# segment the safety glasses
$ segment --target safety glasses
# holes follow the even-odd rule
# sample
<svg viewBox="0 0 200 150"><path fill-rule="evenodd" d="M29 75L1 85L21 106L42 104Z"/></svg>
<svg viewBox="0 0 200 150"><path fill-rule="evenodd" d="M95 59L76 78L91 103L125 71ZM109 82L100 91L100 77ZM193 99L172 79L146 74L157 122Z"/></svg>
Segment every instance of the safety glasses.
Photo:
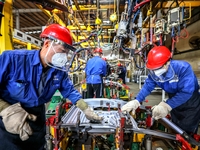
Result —
<svg viewBox="0 0 200 150"><path fill-rule="evenodd" d="M152 79L157 82L166 82L174 78L175 73L174 70L170 64L170 62L166 64L160 68L153 70L148 70L150 75L151 75Z"/></svg>

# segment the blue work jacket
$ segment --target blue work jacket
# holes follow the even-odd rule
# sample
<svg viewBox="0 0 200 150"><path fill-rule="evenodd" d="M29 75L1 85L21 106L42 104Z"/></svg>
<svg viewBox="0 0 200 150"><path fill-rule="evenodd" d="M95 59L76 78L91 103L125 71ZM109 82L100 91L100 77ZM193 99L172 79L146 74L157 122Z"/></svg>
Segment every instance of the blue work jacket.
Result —
<svg viewBox="0 0 200 150"><path fill-rule="evenodd" d="M0 98L12 104L19 102L26 107L31 107L38 106L45 103L50 101L56 90L59 90L64 98L67 98L72 101L73 104L75 104L77 100L81 99L81 95L74 87L66 72L61 71L53 68L50 68L47 75L46 80L42 93L39 96L38 92L39 84L41 78L43 67L40 61L39 52L41 51L37 50L13 50L9 51L4 51L0 57Z"/></svg>
<svg viewBox="0 0 200 150"><path fill-rule="evenodd" d="M86 65L85 71L86 75L86 83L95 84L102 83L102 77L106 75L107 71L107 65L105 61L106 60L104 60L98 56L94 56L93 58L89 59Z"/></svg>
<svg viewBox="0 0 200 150"><path fill-rule="evenodd" d="M161 87L163 90L171 95L173 95L174 96L168 99L167 99L166 103L173 108L175 108L179 106L189 100L192 96L194 92L197 92L198 94L199 87L197 79L194 73L190 64L184 61L175 60L171 60L170 63L170 64L173 69L175 74L174 78L168 81L161 83L163 82L156 82L152 79L151 75L148 75L148 77L145 81L145 82L142 88L138 94L137 93L136 99L140 101L141 103L145 98L145 97L149 95L153 89L157 86Z"/></svg>
<svg viewBox="0 0 200 150"><path fill-rule="evenodd" d="M126 72L126 67L122 66L119 66L117 72L118 70L118 74L125 74Z"/></svg>

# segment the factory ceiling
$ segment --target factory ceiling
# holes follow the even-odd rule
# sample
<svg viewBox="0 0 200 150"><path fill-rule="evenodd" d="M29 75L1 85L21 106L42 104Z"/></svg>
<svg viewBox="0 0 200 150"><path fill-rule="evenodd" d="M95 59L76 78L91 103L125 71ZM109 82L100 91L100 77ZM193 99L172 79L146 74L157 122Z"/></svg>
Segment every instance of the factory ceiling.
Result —
<svg viewBox="0 0 200 150"><path fill-rule="evenodd" d="M125 10L125 4L129 1L123 0L68 0L67 2L64 0L63 1L55 0L35 0L31 1L19 0L13 0L12 10L13 18L13 28L21 31L37 39L40 39L39 36L42 30L42 27L47 25L51 23L58 22L58 23L67 25L71 30L75 36L74 39L75 41L79 41L83 39L87 35L89 31L87 30L88 24L91 28L91 30L98 30L99 26L95 22L98 17L102 22L101 26L103 30L102 35L103 42L111 41L115 34L115 26L120 20L122 12ZM162 1L160 2L157 0L152 1L153 15L162 7L163 9L171 7L174 5L173 1ZM191 6L193 8L200 6L200 0L194 1L184 1L185 5ZM149 4L143 6L141 9L144 15L143 18L145 18L149 8ZM117 14L117 18L113 23L110 19L111 14ZM61 4L62 2L66 2L65 4L66 5Z"/></svg>
<svg viewBox="0 0 200 150"><path fill-rule="evenodd" d="M82 1L76 0L72 1L73 5L72 6L72 10L68 10L69 6L63 7L51 7L50 1L46 1L49 5L49 6L42 5L42 1L31 1L17 0L13 0L13 27L34 37L38 39L41 32L42 27L54 22L61 22L69 26L72 31L73 32L80 35L80 28L86 31L87 25L91 26L92 30L96 30L95 20L98 16L101 20L103 24L103 28L107 30L109 29L113 29L113 23L109 20L110 15L114 13L114 11L119 11L118 14L119 14L123 11L125 2L124 0L114 0L107 0L94 1L80 0ZM69 18L71 14L74 18ZM58 8L56 12L54 8ZM77 23L80 27L78 29ZM49 9L51 11L45 11ZM55 3L55 5L59 2ZM118 7L117 5L118 2Z"/></svg>

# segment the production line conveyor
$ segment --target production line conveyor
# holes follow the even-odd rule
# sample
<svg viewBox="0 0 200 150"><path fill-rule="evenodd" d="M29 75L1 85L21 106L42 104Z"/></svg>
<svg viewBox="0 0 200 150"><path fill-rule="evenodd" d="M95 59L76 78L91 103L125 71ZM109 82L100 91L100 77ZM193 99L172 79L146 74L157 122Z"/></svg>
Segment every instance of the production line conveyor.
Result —
<svg viewBox="0 0 200 150"><path fill-rule="evenodd" d="M128 102L116 99L95 98L93 99L85 99L86 103L93 109L95 113L104 118L101 122L96 122L88 120L83 112L73 104L68 111L62 116L60 122L53 125L55 129L54 136L51 141L53 150L57 150L61 149L64 150L70 147L69 145L75 149L80 150L83 145L85 150L95 150L99 149L110 150L132 150L136 149L137 150L135 144L139 142L134 143L134 135L138 133L146 136L148 138L144 138L143 147L147 150L152 150L152 142L153 137L159 138L165 141L176 141L176 145L174 147L186 147L186 149L191 150L190 141L192 144L199 145L196 141L190 137L182 130L166 118L161 119L161 121L170 128L174 130L176 134L169 133L165 131L158 130L153 127L154 122L151 116L151 107L146 107L142 105L136 112L136 115L133 116L128 113L125 114L121 112L121 107ZM142 114L144 116L145 113L145 117L141 118ZM173 149L173 145L169 145L172 147Z"/></svg>

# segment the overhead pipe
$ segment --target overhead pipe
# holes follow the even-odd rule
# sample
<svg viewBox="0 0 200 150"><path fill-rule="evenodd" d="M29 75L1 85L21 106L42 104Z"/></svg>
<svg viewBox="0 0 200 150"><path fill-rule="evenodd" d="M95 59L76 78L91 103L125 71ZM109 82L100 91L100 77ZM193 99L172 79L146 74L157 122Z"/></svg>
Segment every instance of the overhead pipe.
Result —
<svg viewBox="0 0 200 150"><path fill-rule="evenodd" d="M20 30L20 19L19 12L16 12L16 29Z"/></svg>
<svg viewBox="0 0 200 150"><path fill-rule="evenodd" d="M12 10L12 13L29 13L42 12L42 10L40 9L18 9L16 10Z"/></svg>
<svg viewBox="0 0 200 150"><path fill-rule="evenodd" d="M62 3L52 0L41 0L43 1L39 0L25 0L28 1L35 3L37 6L39 4L40 5L45 9L51 11L54 9L57 9L65 12L69 12L68 8L64 2L60 2Z"/></svg>
<svg viewBox="0 0 200 150"><path fill-rule="evenodd" d="M195 48L197 49L184 50L186 51L178 52L174 53L174 55L177 55L186 53L190 52L199 51L200 49L200 48Z"/></svg>

